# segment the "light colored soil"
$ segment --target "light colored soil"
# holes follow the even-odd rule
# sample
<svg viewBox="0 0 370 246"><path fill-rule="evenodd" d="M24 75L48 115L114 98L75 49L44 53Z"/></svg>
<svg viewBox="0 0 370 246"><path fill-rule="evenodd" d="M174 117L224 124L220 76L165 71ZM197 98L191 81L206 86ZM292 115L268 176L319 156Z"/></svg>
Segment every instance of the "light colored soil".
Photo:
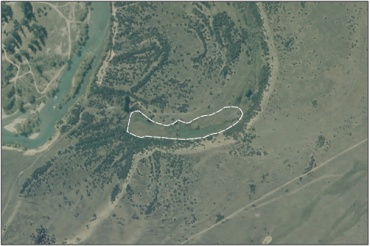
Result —
<svg viewBox="0 0 370 246"><path fill-rule="evenodd" d="M272 240L272 237L271 236L267 236L263 239L262 244L270 244Z"/></svg>
<svg viewBox="0 0 370 246"><path fill-rule="evenodd" d="M58 139L60 135L60 133L61 132L57 131L50 141L48 141L43 145L35 149L30 149L25 151L15 147L3 146L2 145L2 149L7 150L13 150L24 153L24 155L31 156L40 153L49 149ZM30 137L31 138L32 134ZM36 134L38 134L37 132ZM36 137L35 135L34 137Z"/></svg>
<svg viewBox="0 0 370 246"><path fill-rule="evenodd" d="M54 53L59 55L63 55L62 46L62 42L61 40L60 44L55 46Z"/></svg>
<svg viewBox="0 0 370 246"><path fill-rule="evenodd" d="M54 135L51 140L48 141L43 145L35 149L31 149L24 152L25 155L31 156L44 151L49 149L58 139L60 135L60 133L58 130Z"/></svg>
<svg viewBox="0 0 370 246"><path fill-rule="evenodd" d="M18 113L18 110L11 114L7 115L4 111L5 110L1 109L1 116L2 120L12 116Z"/></svg>
<svg viewBox="0 0 370 246"><path fill-rule="evenodd" d="M70 26L71 24L71 20L67 18L63 14L55 5L47 2L43 2L41 3L46 4L50 6L56 10L61 17L65 19L67 25L69 45L68 54L68 59L70 59L72 47L71 34L71 30Z"/></svg>
<svg viewBox="0 0 370 246"><path fill-rule="evenodd" d="M114 17L113 20L112 30L113 34L112 43L114 46L115 42L115 38L118 32L118 22L115 20L117 20L116 15L117 10L113 3L112 4L112 16Z"/></svg>
<svg viewBox="0 0 370 246"><path fill-rule="evenodd" d="M40 133L39 132L31 134L28 138L31 139L36 139Z"/></svg>
<svg viewBox="0 0 370 246"><path fill-rule="evenodd" d="M17 131L15 127L18 123L23 123L26 119L26 118L21 116L21 117L16 118L16 119L9 124L3 127L8 131L13 133L17 133Z"/></svg>
<svg viewBox="0 0 370 246"><path fill-rule="evenodd" d="M106 70L109 64L109 63L113 58L116 54L113 50L113 49L107 54L106 58L103 63L97 74L97 84L100 85L102 84L102 81L106 73Z"/></svg>

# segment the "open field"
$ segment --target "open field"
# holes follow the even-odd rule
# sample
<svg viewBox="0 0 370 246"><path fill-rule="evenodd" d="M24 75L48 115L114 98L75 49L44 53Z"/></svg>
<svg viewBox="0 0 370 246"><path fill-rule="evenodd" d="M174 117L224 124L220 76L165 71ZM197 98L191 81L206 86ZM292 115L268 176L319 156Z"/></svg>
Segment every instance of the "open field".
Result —
<svg viewBox="0 0 370 246"><path fill-rule="evenodd" d="M113 244L332 244L368 244L368 125L367 2L257 2L201 2L120 2L112 4L112 39L101 64L102 69L63 120L58 140L45 151L28 156L16 151L3 150L2 171L2 242L14 244L48 243ZM197 117L217 111L225 105L235 105L245 112L239 123L223 133L196 142L134 137L126 132L130 114L138 109L157 123L169 124L178 119L188 122ZM191 123L162 127L150 122L138 112L131 115L130 131L142 135L174 136L198 131L225 127L239 119L239 111L229 109ZM74 16L69 3L58 3L58 9L66 16Z"/></svg>

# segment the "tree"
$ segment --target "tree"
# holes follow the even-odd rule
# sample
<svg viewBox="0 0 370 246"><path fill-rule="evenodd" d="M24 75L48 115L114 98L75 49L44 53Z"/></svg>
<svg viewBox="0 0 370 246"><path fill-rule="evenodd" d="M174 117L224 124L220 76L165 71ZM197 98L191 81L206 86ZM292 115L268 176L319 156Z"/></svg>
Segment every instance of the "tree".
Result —
<svg viewBox="0 0 370 246"><path fill-rule="evenodd" d="M249 100L250 98L251 97L253 93L251 89L248 89L248 90L245 95L246 95L246 96Z"/></svg>
<svg viewBox="0 0 370 246"><path fill-rule="evenodd" d="M50 237L46 228L44 228L41 224L40 228L36 229L36 235L33 233L32 232L31 239L33 240L34 244L55 244L55 236L53 235Z"/></svg>
<svg viewBox="0 0 370 246"><path fill-rule="evenodd" d="M36 99L34 95L31 95L29 99L29 103L33 104L34 103L36 102Z"/></svg>
<svg viewBox="0 0 370 246"><path fill-rule="evenodd" d="M42 26L38 25L34 23L35 24L32 24L31 28L33 33L35 37L38 37L43 45L45 46L45 39L47 38L48 34L46 28Z"/></svg>
<svg viewBox="0 0 370 246"><path fill-rule="evenodd" d="M17 40L17 41L19 44L20 47L22 44L22 40L20 36L17 31L13 30L11 33L15 40Z"/></svg>
<svg viewBox="0 0 370 246"><path fill-rule="evenodd" d="M113 189L111 193L111 202L113 203L117 197L118 195L121 191L120 186L119 188L119 184L117 184Z"/></svg>
<svg viewBox="0 0 370 246"><path fill-rule="evenodd" d="M16 43L14 38L12 37L7 38L4 42L4 47L6 51L10 54L14 54L15 50Z"/></svg>
<svg viewBox="0 0 370 246"><path fill-rule="evenodd" d="M216 223L218 223L218 222L223 220L224 218L224 216L219 213L217 214L216 215Z"/></svg>
<svg viewBox="0 0 370 246"><path fill-rule="evenodd" d="M129 113L130 107L130 98L131 97L127 96L125 98L125 104L124 108L125 112Z"/></svg>
<svg viewBox="0 0 370 246"><path fill-rule="evenodd" d="M23 18L21 22L21 25L26 26L29 32L31 32L31 28L27 19L25 18Z"/></svg>
<svg viewBox="0 0 370 246"><path fill-rule="evenodd" d="M256 189L256 185L252 183L253 184L249 184L249 188L251 193L255 194Z"/></svg>
<svg viewBox="0 0 370 246"><path fill-rule="evenodd" d="M3 62L2 65L2 72L1 77L2 79L1 84L4 85L9 84L10 79L12 79L15 75L16 71L16 67L10 63L8 62ZM15 93L14 87L11 87L13 90Z"/></svg>
<svg viewBox="0 0 370 246"><path fill-rule="evenodd" d="M28 48L30 48L30 50L34 53L38 52L37 51L35 47L30 43L29 45L28 43Z"/></svg>
<svg viewBox="0 0 370 246"><path fill-rule="evenodd" d="M320 135L317 140L316 142L317 146L317 147L321 147L325 144L326 140L324 136L322 135Z"/></svg>
<svg viewBox="0 0 370 246"><path fill-rule="evenodd" d="M20 101L18 108L21 113L25 113L24 104L24 102L22 101Z"/></svg>
<svg viewBox="0 0 370 246"><path fill-rule="evenodd" d="M14 31L18 32L16 31L21 30L22 27L21 26L19 22L17 21L19 20L14 20L13 24L14 26L13 25Z"/></svg>
<svg viewBox="0 0 370 246"><path fill-rule="evenodd" d="M16 20L14 20L13 24L14 22L14 30L18 31L19 29L21 31L24 37L26 37L25 32L24 34L24 30L21 24Z"/></svg>
<svg viewBox="0 0 370 246"><path fill-rule="evenodd" d="M15 88L13 85L9 91L8 91L6 95L7 95L8 98L10 98L14 96L15 94Z"/></svg>
<svg viewBox="0 0 370 246"><path fill-rule="evenodd" d="M52 60L50 63L50 64L52 67L56 67L57 64L55 60Z"/></svg>
<svg viewBox="0 0 370 246"><path fill-rule="evenodd" d="M28 52L24 50L20 50L20 54L24 57L26 57L29 61L30 57Z"/></svg>
<svg viewBox="0 0 370 246"><path fill-rule="evenodd" d="M6 110L11 110L15 104L15 99L14 97L10 99L5 101L3 104L3 108Z"/></svg>
<svg viewBox="0 0 370 246"><path fill-rule="evenodd" d="M11 7L4 2L2 2L1 5L1 20L7 22L12 19L13 15L13 12Z"/></svg>
<svg viewBox="0 0 370 246"><path fill-rule="evenodd" d="M29 20L33 20L31 19L35 20L35 16L34 16L32 4L29 2L21 2L21 7L25 16L26 19Z"/></svg>
<svg viewBox="0 0 370 246"><path fill-rule="evenodd" d="M21 64L23 62L22 57L19 53L15 53L17 54L14 54L14 56Z"/></svg>
<svg viewBox="0 0 370 246"><path fill-rule="evenodd" d="M35 65L37 72L41 75L43 75L43 71L40 65L36 64L36 67Z"/></svg>
<svg viewBox="0 0 370 246"><path fill-rule="evenodd" d="M41 52L42 48L36 39L33 37L30 42L32 44L37 47Z"/></svg>

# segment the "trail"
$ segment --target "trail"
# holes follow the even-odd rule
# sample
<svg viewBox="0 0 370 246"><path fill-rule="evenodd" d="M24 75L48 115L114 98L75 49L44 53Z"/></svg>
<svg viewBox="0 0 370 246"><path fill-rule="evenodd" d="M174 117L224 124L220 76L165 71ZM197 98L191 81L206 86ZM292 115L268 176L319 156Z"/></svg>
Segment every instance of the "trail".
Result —
<svg viewBox="0 0 370 246"><path fill-rule="evenodd" d="M318 178L311 181L299 188L286 194L284 194L280 196L255 206L254 208L259 208L267 205L275 201L279 200L284 197L289 196L291 196L295 194L305 188L312 185L313 184L323 179L334 178L344 177L342 176L344 175L334 174L332 175L326 175Z"/></svg>
<svg viewBox="0 0 370 246"><path fill-rule="evenodd" d="M116 198L113 203L110 200L108 201L96 211L96 219L93 221L89 221L85 222L77 232L72 236L67 239L67 244L80 244L87 240L95 232L97 228L100 224L102 222L112 213L114 209L121 200L126 193L126 186L130 183L132 176L132 170L137 170L138 161L135 161L130 169L126 179L121 187L121 191Z"/></svg>
<svg viewBox="0 0 370 246"><path fill-rule="evenodd" d="M14 112L10 114L6 114L4 111L3 107L1 107L2 118L1 119L3 120L7 118L11 117L15 115L20 111L18 110L17 110Z"/></svg>
<svg viewBox="0 0 370 246"><path fill-rule="evenodd" d="M139 110L138 110L131 112L129 118L126 132L138 138L154 138L172 140L194 140L203 139L213 135L219 134L235 126L241 120L243 116L243 112L239 107L235 106L224 106L224 107L214 113L202 115L193 119L193 120L186 122L187 121L177 120L172 123L168 124L166 124L160 123L153 120L147 116ZM138 113L142 114L145 118L154 123L161 126L171 126L179 122L186 124L190 124L195 121L201 118L206 117L212 116L227 108L231 108L238 109L241 113L241 115L237 121L233 124L223 130L222 130L218 132L212 133L202 137L188 138L178 138L164 137L147 135L141 136L135 135L134 133L130 132L129 133L129 128L132 114L137 113Z"/></svg>
<svg viewBox="0 0 370 246"><path fill-rule="evenodd" d="M3 209L1 215L3 216L6 210L11 199L12 199L13 191L14 186L17 181L22 174L33 167L33 166L38 160L42 155L40 155L34 160L30 166L20 172L13 183L9 192L9 196L8 200ZM7 225L11 222L9 222L15 215L18 210L19 206L18 201L16 206L15 207L12 214L9 218L5 225ZM3 146L2 148L4 148Z"/></svg>
<svg viewBox="0 0 370 246"><path fill-rule="evenodd" d="M45 88L41 91L40 90L38 87L32 68L27 58L26 61L29 67L29 71L22 75L22 76L29 73L32 75L36 91L40 94L45 94L52 83L53 82L58 78L63 70L66 66L67 65L63 65L59 71L48 83ZM20 78L19 76L18 78Z"/></svg>
<svg viewBox="0 0 370 246"><path fill-rule="evenodd" d="M41 152L45 152L41 154L31 163L31 165L30 166L20 172L14 181L11 187L9 192L9 196L8 200L6 204L2 209L2 216L3 216L12 198L13 194L14 185L23 174L25 172L32 168L37 161L43 156L49 152L45 151L48 150L56 141L57 140L61 140L67 136L73 130L80 124L81 120L81 115L84 113L80 113L79 119L78 123L74 126L60 138L60 131L56 130L56 132L52 139L42 146L38 147L38 148L25 151L23 151L19 149L5 146L2 146L2 149L6 149L19 151L20 152L24 152L24 155L30 155L28 156L34 155ZM13 210L12 214L10 218L16 214L17 210ZM7 221L6 226L8 223Z"/></svg>
<svg viewBox="0 0 370 246"><path fill-rule="evenodd" d="M38 2L41 3L48 5L52 7L57 11L59 15L65 19L67 26L68 32L69 48L68 55L68 59L70 59L71 55L72 47L71 34L71 30L70 26L71 24L71 20L66 17L58 8L58 7L53 4L52 4L48 2Z"/></svg>
<svg viewBox="0 0 370 246"><path fill-rule="evenodd" d="M296 177L277 188L269 192L257 199L243 207L234 212L218 222L203 230L191 236L185 241L180 244L183 244L189 242L189 241L194 239L211 230L222 223L234 217L241 212L246 210L249 206L250 207L257 202L273 194L277 191L286 186L294 182L300 178L305 176L309 173L305 173ZM312 169L310 172L313 172L321 168L327 164L328 163L351 150L366 142L367 140L368 139L363 139L365 140L362 140L356 144L348 148L331 158Z"/></svg>
<svg viewBox="0 0 370 246"><path fill-rule="evenodd" d="M105 59L96 76L97 76L97 85L101 85L107 71L108 66L110 61L112 60L115 55L115 54L112 48L107 54L106 58Z"/></svg>
<svg viewBox="0 0 370 246"><path fill-rule="evenodd" d="M336 175L326 175L318 178L306 184L298 189L297 189L286 194L283 194L280 196L272 199L260 204L256 204L254 201L254 209L260 208L267 205L271 203L279 200L284 197L291 196L296 193L309 186L321 180L331 178L336 178L344 176L342 175L334 174ZM196 225L211 219L209 216L207 216L205 217L194 224L191 226L193 227L197 226ZM161 244L165 244L167 240L163 240L161 243Z"/></svg>

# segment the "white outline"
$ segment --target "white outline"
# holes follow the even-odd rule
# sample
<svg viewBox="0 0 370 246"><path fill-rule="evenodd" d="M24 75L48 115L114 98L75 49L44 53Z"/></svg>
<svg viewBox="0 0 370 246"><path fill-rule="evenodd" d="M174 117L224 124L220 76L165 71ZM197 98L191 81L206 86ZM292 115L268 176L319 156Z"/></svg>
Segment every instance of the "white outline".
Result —
<svg viewBox="0 0 370 246"><path fill-rule="evenodd" d="M188 122L183 121L178 119L172 123L168 124L163 124L155 121L151 119L139 110L136 110L130 113L128 122L126 132L136 137L141 138L155 138L173 140L195 140L207 138L207 137L221 133L231 128L237 124L238 123L239 123L243 116L243 112L240 107L234 106L224 106L224 107L217 111L213 113L199 116ZM138 136L133 133L129 132L129 127L131 119L132 114L135 113L139 113L141 114L150 121L158 125L163 126L170 126L175 124L178 122L184 123L185 124L189 124L200 118L211 116L216 114L220 112L226 108L233 108L237 109L241 112L241 116L240 117L235 123L223 130L218 132L212 133L202 137L186 138L174 138L166 137L154 136L146 135L142 136Z"/></svg>

